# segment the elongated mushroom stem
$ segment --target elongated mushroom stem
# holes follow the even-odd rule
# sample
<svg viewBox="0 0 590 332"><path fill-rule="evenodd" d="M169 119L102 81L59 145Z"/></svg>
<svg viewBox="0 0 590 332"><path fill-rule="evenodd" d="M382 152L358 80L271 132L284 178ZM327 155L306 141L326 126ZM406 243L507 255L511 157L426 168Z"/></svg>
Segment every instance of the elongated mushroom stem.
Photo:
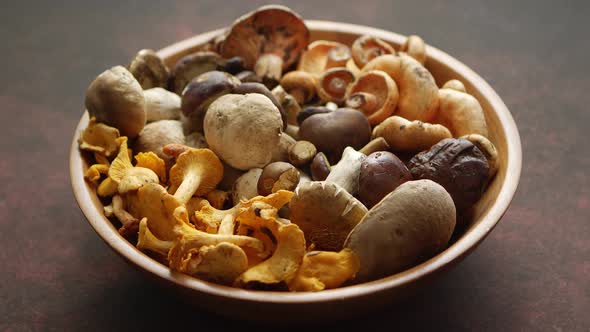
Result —
<svg viewBox="0 0 590 332"><path fill-rule="evenodd" d="M214 189L223 177L223 166L217 156L210 149L190 149L180 154L175 165L171 168L170 173L171 185L178 187L174 195L181 204L185 204L194 194L202 195L206 194Z"/></svg>

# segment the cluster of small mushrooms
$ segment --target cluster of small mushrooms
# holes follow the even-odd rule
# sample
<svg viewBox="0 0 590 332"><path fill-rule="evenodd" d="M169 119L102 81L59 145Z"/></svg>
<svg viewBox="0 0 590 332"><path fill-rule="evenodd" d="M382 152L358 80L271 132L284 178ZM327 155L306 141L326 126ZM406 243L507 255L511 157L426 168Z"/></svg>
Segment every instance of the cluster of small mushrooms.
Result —
<svg viewBox="0 0 590 332"><path fill-rule="evenodd" d="M424 40L411 35L399 50L376 37L362 35L349 46L335 41L317 40L310 43L310 34L303 20L288 8L273 5L260 8L239 18L233 25L207 45L181 58L170 68L151 50L141 50L127 67L116 66L100 74L88 87L85 104L92 120L80 135L79 146L95 158L85 176L104 203L104 214L120 227L119 232L144 252L175 270L212 282L250 289L302 291L316 291L386 277L418 264L445 249L455 229L482 194L496 170L498 155L488 136L483 109L460 81L451 80L439 88L424 64L427 58Z"/></svg>

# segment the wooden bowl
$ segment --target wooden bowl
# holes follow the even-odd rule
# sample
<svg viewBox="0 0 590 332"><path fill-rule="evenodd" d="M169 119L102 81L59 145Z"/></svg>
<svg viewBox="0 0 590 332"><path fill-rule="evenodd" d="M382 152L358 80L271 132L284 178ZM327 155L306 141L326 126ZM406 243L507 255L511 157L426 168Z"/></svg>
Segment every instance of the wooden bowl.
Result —
<svg viewBox="0 0 590 332"><path fill-rule="evenodd" d="M508 109L492 88L478 75L462 63L436 48L428 47L426 67L431 71L439 86L450 79L460 79L465 85L468 92L478 99L485 113L489 131L489 137L498 149L500 163L498 172L485 193L476 206L473 221L463 234L442 253L408 270L376 281L315 293L287 293L243 290L210 283L182 274L170 271L167 267L148 257L119 235L118 231L103 214L103 207L93 188L85 182L84 177L88 164L78 149L77 138L88 122L88 112L83 115L77 127L71 147L70 168L73 190L79 206L90 224L104 241L121 256L140 269L169 285L186 299L201 307L230 316L248 319L270 321L297 321L323 320L363 313L387 302L402 299L459 261L476 248L497 224L507 209L516 190L520 176L522 152L518 130ZM404 41L406 37L395 33L363 26L323 21L307 21L312 40L322 39L338 41L350 45L354 39L363 34L379 37L398 48ZM195 51L221 33L222 29L195 36L160 50L158 53L170 67L181 57Z"/></svg>

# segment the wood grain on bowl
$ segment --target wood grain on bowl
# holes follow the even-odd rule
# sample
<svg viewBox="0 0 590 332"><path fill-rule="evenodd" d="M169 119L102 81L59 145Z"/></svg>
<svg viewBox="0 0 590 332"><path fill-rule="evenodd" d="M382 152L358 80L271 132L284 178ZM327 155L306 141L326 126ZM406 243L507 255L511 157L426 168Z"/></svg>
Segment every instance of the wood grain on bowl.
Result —
<svg viewBox="0 0 590 332"><path fill-rule="evenodd" d="M70 169L73 190L79 205L90 224L104 241L129 262L159 280L171 285L172 289L196 305L231 316L257 320L257 313L264 312L263 320L290 321L302 321L323 320L363 313L387 302L402 299L459 261L474 249L489 233L499 221L508 207L517 187L520 176L522 151L518 131L510 113L498 95L481 77L457 60L436 48L427 46L428 57L425 64L435 78L439 86L450 79L459 79L465 84L467 91L479 101L485 113L490 139L497 148L500 162L497 173L483 196L475 206L471 224L446 250L425 262L408 270L376 281L315 293L290 293L251 291L213 284L171 271L165 266L148 257L123 238L103 213L103 207L94 190L84 181L84 174L89 165L78 148L77 139L80 132L88 124L88 113L84 114L79 123L71 146ZM326 39L349 44L360 35L366 34L378 37L398 48L405 40L404 36L390 32L363 26L323 21L306 21L311 32L311 40ZM201 48L224 30L220 29L193 37L165 48L157 52L169 67L181 57Z"/></svg>

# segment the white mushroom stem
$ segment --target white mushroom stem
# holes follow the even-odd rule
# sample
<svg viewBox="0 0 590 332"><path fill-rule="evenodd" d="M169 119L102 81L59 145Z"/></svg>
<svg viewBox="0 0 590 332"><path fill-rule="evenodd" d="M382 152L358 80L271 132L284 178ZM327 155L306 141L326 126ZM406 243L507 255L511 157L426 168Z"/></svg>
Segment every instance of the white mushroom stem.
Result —
<svg viewBox="0 0 590 332"><path fill-rule="evenodd" d="M233 235L234 231L235 223L235 215L232 213L224 216L222 220L218 229L218 234L221 235Z"/></svg>
<svg viewBox="0 0 590 332"><path fill-rule="evenodd" d="M352 195L355 195L358 191L358 186L361 163L366 157L366 155L353 149L352 147L347 147L344 151L341 160L336 165L332 167L331 171L325 181L335 183L344 189Z"/></svg>
<svg viewBox="0 0 590 332"><path fill-rule="evenodd" d="M269 79L278 82L281 78L282 74L282 70L283 60L280 56L271 53L267 53L260 56L257 61L255 65L254 70L257 76Z"/></svg>
<svg viewBox="0 0 590 332"><path fill-rule="evenodd" d="M201 184L202 178L201 174L195 170L189 170L185 175L183 181L174 194L174 197L178 199L182 204L186 204L195 193Z"/></svg>
<svg viewBox="0 0 590 332"><path fill-rule="evenodd" d="M123 226L127 226L131 224L131 223L138 222L138 219L134 217L126 211L124 205L125 205L123 200L121 196L119 195L115 195L112 200L112 209L113 213L117 218L123 225Z"/></svg>

